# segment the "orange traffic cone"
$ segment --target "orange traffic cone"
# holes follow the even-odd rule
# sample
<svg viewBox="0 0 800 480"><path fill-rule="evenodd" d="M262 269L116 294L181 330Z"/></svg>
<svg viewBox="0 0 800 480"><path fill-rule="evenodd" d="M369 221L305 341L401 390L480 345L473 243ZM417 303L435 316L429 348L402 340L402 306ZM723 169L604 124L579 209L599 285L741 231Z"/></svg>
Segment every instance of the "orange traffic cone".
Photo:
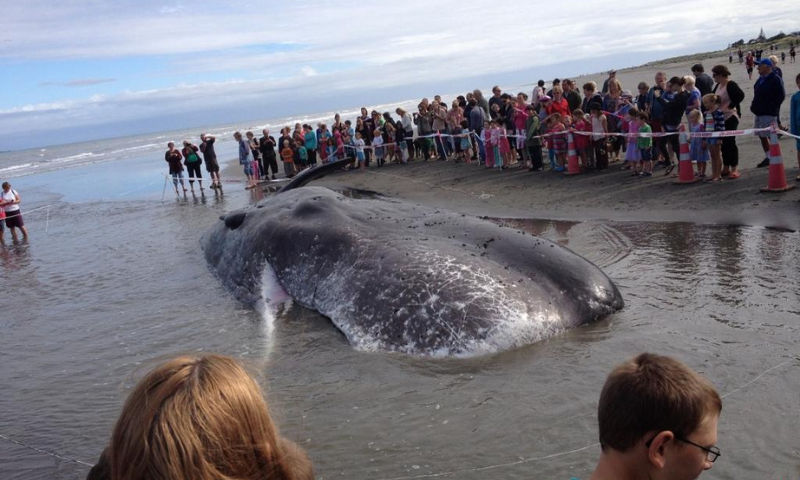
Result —
<svg viewBox="0 0 800 480"><path fill-rule="evenodd" d="M695 177L690 152L689 145L685 131L685 127L681 124L679 131L679 138L680 146L678 170L679 170L678 180L672 182L675 184L687 184L699 182L700 178Z"/></svg>
<svg viewBox="0 0 800 480"><path fill-rule="evenodd" d="M581 173L576 150L574 142L573 130L571 128L568 134L568 160L567 171L563 173L566 175L573 175Z"/></svg>
<svg viewBox="0 0 800 480"><path fill-rule="evenodd" d="M770 133L770 143L769 160L770 160L768 176L768 186L761 189L761 192L785 192L796 187L787 183L780 146L775 129Z"/></svg>

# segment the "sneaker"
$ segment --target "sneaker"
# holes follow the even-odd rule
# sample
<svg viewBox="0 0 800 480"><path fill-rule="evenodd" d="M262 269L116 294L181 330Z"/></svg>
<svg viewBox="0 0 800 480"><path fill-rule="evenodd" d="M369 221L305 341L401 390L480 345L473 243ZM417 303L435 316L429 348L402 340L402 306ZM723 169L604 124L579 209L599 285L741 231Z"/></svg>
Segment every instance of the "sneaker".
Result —
<svg viewBox="0 0 800 480"><path fill-rule="evenodd" d="M648 172L644 172L640 174L640 178L643 178L652 177L652 173Z"/></svg>
<svg viewBox="0 0 800 480"><path fill-rule="evenodd" d="M769 165L769 158L767 158L765 157L757 166L757 168L761 168L765 167Z"/></svg>

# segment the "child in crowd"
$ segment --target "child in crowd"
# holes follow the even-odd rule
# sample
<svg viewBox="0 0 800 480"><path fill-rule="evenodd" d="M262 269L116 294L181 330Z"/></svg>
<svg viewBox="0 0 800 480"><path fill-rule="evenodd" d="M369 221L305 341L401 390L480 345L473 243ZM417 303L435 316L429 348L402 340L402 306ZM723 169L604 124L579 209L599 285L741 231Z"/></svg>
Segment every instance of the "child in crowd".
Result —
<svg viewBox="0 0 800 480"><path fill-rule="evenodd" d="M386 151L386 160L389 161L398 162L398 158L396 154L396 150L395 146L396 142L395 137L396 130L391 122L386 122L384 126L385 130L385 136L384 140L386 143L385 149Z"/></svg>
<svg viewBox="0 0 800 480"><path fill-rule="evenodd" d="M345 157L344 141L342 135L341 129L335 129L333 137L335 146L334 160L344 159Z"/></svg>
<svg viewBox="0 0 800 480"><path fill-rule="evenodd" d="M697 168L696 176L701 179L705 179L706 170L706 166L709 159L709 154L706 139L694 136L695 133L699 133L704 131L704 125L702 121L702 114L700 110L694 109L688 115L689 127L691 135L690 147L691 159L696 162ZM714 181L713 177L708 181Z"/></svg>
<svg viewBox="0 0 800 480"><path fill-rule="evenodd" d="M358 165L356 168L360 169L365 163L365 159L364 150L365 142L362 137L361 132L357 131L355 135L355 139L354 143L355 147L355 152Z"/></svg>
<svg viewBox="0 0 800 480"><path fill-rule="evenodd" d="M294 153L290 145L290 140L286 139L283 143L283 147L281 151L281 156L284 166L285 175L289 178L291 178L295 175L294 158Z"/></svg>
<svg viewBox="0 0 800 480"><path fill-rule="evenodd" d="M560 113L554 113L547 119L547 123L549 126L549 131L554 134L554 135L549 138L555 154L556 166L553 171L562 172L566 169L564 167L566 160L567 147L566 128L563 122L563 118Z"/></svg>
<svg viewBox="0 0 800 480"><path fill-rule="evenodd" d="M793 135L800 136L800 90L791 97L790 108L790 131ZM800 167L800 139L796 139L796 144L798 167ZM796 77L796 84L799 90L800 88L800 73ZM795 54L794 45L790 53L793 62L794 62ZM800 174L795 179L800 182Z"/></svg>
<svg viewBox="0 0 800 480"><path fill-rule="evenodd" d="M496 120L492 120L490 124L491 136L491 143L492 155L494 159L494 168L502 169L503 158L500 151L500 140L501 132L499 124Z"/></svg>
<svg viewBox="0 0 800 480"><path fill-rule="evenodd" d="M705 132L720 132L725 130L725 120L723 112L720 108L721 102L720 97L713 93L703 96L702 101L706 111L705 116ZM722 178L721 138L706 138L706 142L712 165L712 177L708 180L711 182L719 182ZM734 179L739 177L738 171L734 171L729 174L729 179Z"/></svg>
<svg viewBox="0 0 800 480"><path fill-rule="evenodd" d="M491 140L492 130L491 123L487 121L484 124L483 133L482 131L484 145L484 149L486 154L485 163L485 168L492 168L494 165L494 151L493 144Z"/></svg>
<svg viewBox="0 0 800 480"><path fill-rule="evenodd" d="M374 157L379 167L383 166L385 162L384 159L384 147L382 146L384 143L382 135L380 129L376 128L373 133L374 135L372 145L374 149Z"/></svg>
<svg viewBox="0 0 800 480"><path fill-rule="evenodd" d="M590 117L593 135L592 139L594 154L596 169L600 171L608 169L608 153L606 149L606 141L605 134L608 133L607 120L602 111L602 104L593 101L590 105L591 116Z"/></svg>
<svg viewBox="0 0 800 480"><path fill-rule="evenodd" d="M641 158L636 136L641 126L639 116L639 109L632 107L625 113L625 121L627 124L627 128L626 132L630 135L635 135L627 138L626 156L625 159L628 164L626 169L633 169L633 175L638 175L639 165Z"/></svg>
<svg viewBox="0 0 800 480"><path fill-rule="evenodd" d="M636 145L639 150L640 161L639 163L641 167L640 177L651 177L653 165L652 159L653 157L652 153L653 139L648 135L652 133L652 129L649 123L649 115L643 111L639 111L638 115L640 123L638 131L639 135L644 134L645 136L638 137Z"/></svg>
<svg viewBox="0 0 800 480"><path fill-rule="evenodd" d="M459 140L461 148L460 154L461 154L466 163L470 163L473 155L472 150L470 135L468 127L468 121L462 120L460 124L461 130L461 138L456 140Z"/></svg>
<svg viewBox="0 0 800 480"><path fill-rule="evenodd" d="M589 170L590 168L588 152L590 148L591 140L589 135L581 134L582 133L591 133L591 125L586 119L584 112L580 109L575 109L572 114L574 134L574 142L576 150L580 160L582 170Z"/></svg>
<svg viewBox="0 0 800 480"><path fill-rule="evenodd" d="M298 169L303 169L308 168L309 164L308 156L308 152L304 145L304 140L297 139L296 144L296 150L299 160L298 165Z"/></svg>
<svg viewBox="0 0 800 480"><path fill-rule="evenodd" d="M499 123L500 134L499 141L499 150L502 157L502 169L508 168L511 164L515 162L515 158L516 156L514 151L511 147L508 136L509 133L505 126L505 122Z"/></svg>
<svg viewBox="0 0 800 480"><path fill-rule="evenodd" d="M406 140L406 134L405 130L399 122L396 129L395 127L394 135L395 141L397 145L395 150L400 152L400 161L402 165L408 163L409 157L408 146Z"/></svg>

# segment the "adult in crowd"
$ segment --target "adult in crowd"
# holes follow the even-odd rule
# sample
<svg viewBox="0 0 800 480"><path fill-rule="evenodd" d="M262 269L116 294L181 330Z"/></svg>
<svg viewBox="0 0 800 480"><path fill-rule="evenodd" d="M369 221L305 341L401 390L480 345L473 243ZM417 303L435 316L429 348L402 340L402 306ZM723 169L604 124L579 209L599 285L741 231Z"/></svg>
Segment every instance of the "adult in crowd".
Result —
<svg viewBox="0 0 800 480"><path fill-rule="evenodd" d="M262 136L259 140L259 148L261 152L264 164L264 170L265 179L271 169L271 179L275 181L278 170L276 149L277 143L274 137L270 135L269 129L262 129ZM316 146L316 136L312 130L311 133L314 138L314 143ZM316 164L316 151L315 149L314 164ZM310 125L307 129L311 130Z"/></svg>
<svg viewBox="0 0 800 480"><path fill-rule="evenodd" d="M546 110L547 114L550 115L557 113L561 114L565 118L571 116L571 111L568 102L563 96L563 92L562 87L559 85L553 88L551 101L547 103Z"/></svg>
<svg viewBox="0 0 800 480"><path fill-rule="evenodd" d="M314 480L313 466L304 450L291 441L281 436L270 414L261 389L240 364L231 358L219 355L183 356L162 363L140 380L129 395L115 424L109 446L102 453L98 462L88 474L87 480L145 480L149 479L200 480L235 479L240 480Z"/></svg>
<svg viewBox="0 0 800 480"><path fill-rule="evenodd" d="M609 77L604 81L603 86L601 92L604 95L608 93L609 91L609 84L611 80L616 80L616 71L617 70L613 69L608 72Z"/></svg>
<svg viewBox="0 0 800 480"><path fill-rule="evenodd" d="M473 91L473 95L475 98L479 107L484 110L485 117L490 119L490 110L488 102L484 97L480 89L476 89Z"/></svg>
<svg viewBox="0 0 800 480"><path fill-rule="evenodd" d="M597 91L597 84L593 81L589 81L582 86L584 97L582 102L581 109L585 112L590 112L590 104L595 103L602 104L602 97Z"/></svg>
<svg viewBox="0 0 800 480"><path fill-rule="evenodd" d="M664 95L667 90L667 77L665 72L659 70L656 74L654 79L655 83L649 90L647 96L647 102L649 106L650 127L654 133L663 132L664 107L661 103L657 101L657 98ZM664 164L668 163L669 156L669 152L667 147L668 143L665 137L653 137L653 144L654 148L653 155L655 161L658 154L662 157L659 163Z"/></svg>
<svg viewBox="0 0 800 480"><path fill-rule="evenodd" d="M526 108L528 115L526 119L526 136L525 143L528 153L528 157L530 160L529 171L543 171L543 164L541 138L541 126L539 117L536 111L536 107L529 105Z"/></svg>
<svg viewBox="0 0 800 480"><path fill-rule="evenodd" d="M222 188L221 180L219 174L220 168L217 159L214 145L216 140L214 136L212 136L204 133L200 135L201 142L199 148L203 155L203 159L205 163L206 169L210 176L212 181L211 186L212 189Z"/></svg>
<svg viewBox="0 0 800 480"><path fill-rule="evenodd" d="M582 104L581 94L576 90L575 82L569 79L562 80L563 95L567 102L569 107L569 111L572 112L577 109L581 108Z"/></svg>
<svg viewBox="0 0 800 480"><path fill-rule="evenodd" d="M702 97L706 95L706 94L711 93L714 83L713 79L708 75L704 72L704 68L702 64L699 63L692 66L691 70L692 74L695 78L695 85L700 92Z"/></svg>
<svg viewBox="0 0 800 480"><path fill-rule="evenodd" d="M614 77L607 80L607 91L603 97L602 107L606 113L607 119L607 127L608 133L617 133L621 132L622 120L621 114L619 111L623 105L622 91L623 92L621 83ZM620 151L624 142L622 137L612 136L608 138L608 145L607 150L610 162L616 162L620 160Z"/></svg>
<svg viewBox="0 0 800 480"><path fill-rule="evenodd" d="M754 128L768 128L773 125L777 125L780 107L785 98L785 89L782 79L773 71L773 62L769 59L764 59L757 63L759 76L754 85L754 95L751 105L750 110L755 116ZM765 157L757 166L764 167L769 165L769 138L770 132L766 131L758 133Z"/></svg>
<svg viewBox="0 0 800 480"><path fill-rule="evenodd" d="M790 106L790 134L800 137L800 74L798 74L795 79L796 84L799 90L791 97ZM798 166L800 169L800 138L795 138L796 144ZM800 182L800 174L795 179Z"/></svg>
<svg viewBox="0 0 800 480"><path fill-rule="evenodd" d="M307 124L303 126L304 134L303 133L304 138L303 143L307 153L309 166L314 167L317 165L317 155L318 141L316 133L310 125ZM275 157L274 146L273 147L273 158ZM265 164L267 163L266 156L265 158ZM274 175L273 171L273 179L275 179Z"/></svg>
<svg viewBox="0 0 800 480"><path fill-rule="evenodd" d="M557 87L561 87L561 81L559 78L555 78L552 82L551 89L546 92L546 95L552 98L554 94L554 89Z"/></svg>
<svg viewBox="0 0 800 480"><path fill-rule="evenodd" d="M539 98L545 94L545 81L540 79L537 83L537 86L533 89L531 97L531 104L535 107L539 107Z"/></svg>
<svg viewBox="0 0 800 480"><path fill-rule="evenodd" d="M447 128L446 124L447 116L446 108L437 101L435 100L431 103L430 114L431 112L432 127L433 133L437 134L437 136L433 138L440 161L441 160L447 161L447 154L444 141L438 134L446 134L447 132Z"/></svg>
<svg viewBox="0 0 800 480"><path fill-rule="evenodd" d="M201 168L202 160L198 152L199 148L186 139L183 143L183 148L181 152L184 158L184 163L186 167L191 191L194 195L194 190L193 186L195 179L197 179L201 193L204 192Z"/></svg>
<svg viewBox="0 0 800 480"><path fill-rule="evenodd" d="M168 142L168 149L165 153L165 160L168 164L169 168L169 173L173 180L173 184L177 195L178 193L178 183L179 179L184 194L188 192L185 185L183 171L184 173L184 168L181 162L182 158L181 152L175 148L174 142Z"/></svg>
<svg viewBox="0 0 800 480"><path fill-rule="evenodd" d="M417 147L422 153L425 161L429 160L430 156L431 143L431 139L426 136L433 134L432 127L432 117L425 103L420 103L418 107L418 112L414 114L414 122L417 126L418 137L415 141Z"/></svg>
<svg viewBox="0 0 800 480"><path fill-rule="evenodd" d="M458 154L461 150L461 137L457 137L453 136L461 134L461 123L464 119L463 112L458 99L454 99L449 110L446 115L447 128L450 134L449 141L450 150Z"/></svg>
<svg viewBox="0 0 800 480"><path fill-rule="evenodd" d="M688 103L689 93L683 87L685 82L684 78L675 76L670 79L667 83L667 90L655 99L664 107L663 129L665 132L672 133L678 132ZM668 143L672 148L672 152L677 156L680 152L679 147L679 139L677 134L673 134L665 137ZM665 175L669 175L676 165L672 160L671 156L668 152L665 158Z"/></svg>
<svg viewBox="0 0 800 480"><path fill-rule="evenodd" d="M502 92L499 86L494 86L492 90L493 95L488 101L488 113L492 119L496 119L497 113L493 109L494 104L499 106L497 107L502 107L503 101Z"/></svg>
<svg viewBox="0 0 800 480"><path fill-rule="evenodd" d="M602 389L598 406L598 423L601 452L598 464L587 480L626 480L695 479L711 468L721 454L717 444L717 427L722 407L721 397L710 382L682 363L672 358L648 353L643 353L619 365L609 374Z"/></svg>
<svg viewBox="0 0 800 480"><path fill-rule="evenodd" d="M477 146L477 155L479 156L481 165L485 160L486 154L485 149L486 147L483 142L481 136L487 117L483 109L478 104L477 99L473 97L469 102L468 106L469 110L468 123L470 131L475 133L475 143Z"/></svg>
<svg viewBox="0 0 800 480"><path fill-rule="evenodd" d="M5 217L5 224L9 229L12 235L12 239L16 241L18 239L16 229L19 228L23 235L24 240L28 238L28 233L24 223L20 206L21 201L21 197L17 191L12 189L10 182L4 182L2 185L2 192L0 192L0 208L3 209Z"/></svg>
<svg viewBox="0 0 800 480"><path fill-rule="evenodd" d="M239 163L242 167L247 180L245 189L251 189L255 187L256 183L253 170L252 160L250 146L239 131L236 131L233 136L238 144L238 155Z"/></svg>
<svg viewBox="0 0 800 480"><path fill-rule="evenodd" d="M266 176L264 163L263 164L260 152L260 146L259 142L255 137L253 131L249 131L245 134L248 143L251 149L251 153L253 158L254 166L254 173L257 180L265 177Z"/></svg>
<svg viewBox="0 0 800 480"><path fill-rule="evenodd" d="M413 126L414 124L412 116L405 109L397 107L396 113L400 118L400 124L404 130L405 134L405 139L410 158L412 160L416 158L416 151L415 153L413 134L414 136Z"/></svg>
<svg viewBox="0 0 800 480"><path fill-rule="evenodd" d="M720 107L725 119L725 131L738 130L741 111L740 103L745 99L745 94L736 82L729 80L731 73L726 65L718 65L712 68L712 75L716 83L711 91L720 97ZM732 178L738 178L740 174L738 173L739 154L735 136L722 137L721 150L723 165L722 176L728 175Z"/></svg>

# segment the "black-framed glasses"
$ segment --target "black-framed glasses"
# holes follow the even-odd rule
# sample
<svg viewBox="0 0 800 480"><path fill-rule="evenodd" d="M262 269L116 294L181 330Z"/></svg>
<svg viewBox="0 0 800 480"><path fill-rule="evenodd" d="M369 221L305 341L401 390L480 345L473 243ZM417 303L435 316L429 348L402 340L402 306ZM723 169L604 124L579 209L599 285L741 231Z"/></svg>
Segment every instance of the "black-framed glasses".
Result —
<svg viewBox="0 0 800 480"><path fill-rule="evenodd" d="M715 446L709 447L705 447L690 441L684 438L676 436L675 439L691 445L696 447L706 452L706 460L711 463L713 463L721 456L721 452L719 448ZM652 443L658 434L657 434L644 444L649 448Z"/></svg>

